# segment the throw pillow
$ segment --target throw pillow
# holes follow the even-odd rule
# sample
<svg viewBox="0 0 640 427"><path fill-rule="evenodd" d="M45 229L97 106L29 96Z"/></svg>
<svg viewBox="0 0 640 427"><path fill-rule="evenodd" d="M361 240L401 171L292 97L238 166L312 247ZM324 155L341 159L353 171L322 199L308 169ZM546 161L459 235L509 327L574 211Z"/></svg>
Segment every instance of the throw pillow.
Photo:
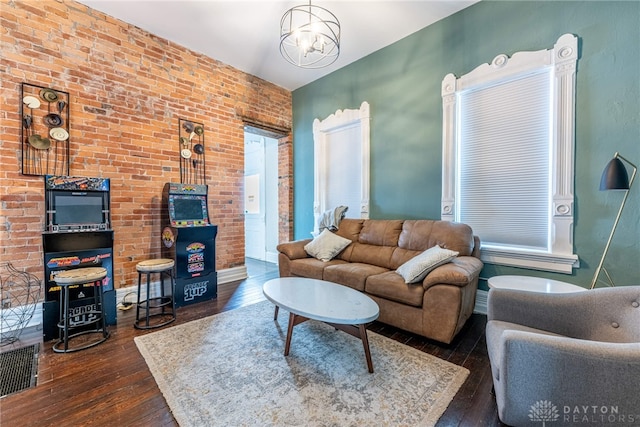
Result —
<svg viewBox="0 0 640 427"><path fill-rule="evenodd" d="M306 245L304 247L305 251L310 255L325 262L329 261L332 259L351 243L351 240L344 238L333 233L327 229L324 229L319 235Z"/></svg>
<svg viewBox="0 0 640 427"><path fill-rule="evenodd" d="M455 251L444 249L437 245L431 248L430 248L401 265L396 271L399 274L403 277L406 283L416 283L422 281L428 273L437 267L453 260L459 253Z"/></svg>

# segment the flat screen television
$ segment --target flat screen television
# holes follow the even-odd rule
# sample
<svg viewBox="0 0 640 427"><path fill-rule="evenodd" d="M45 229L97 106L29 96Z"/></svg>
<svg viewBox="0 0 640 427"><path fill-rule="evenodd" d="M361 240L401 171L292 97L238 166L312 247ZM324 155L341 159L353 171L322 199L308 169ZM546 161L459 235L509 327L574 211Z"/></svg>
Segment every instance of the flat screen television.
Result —
<svg viewBox="0 0 640 427"><path fill-rule="evenodd" d="M48 211L49 223L48 225L49 231L80 231L107 230L109 226L108 193L104 192L80 191L56 190L51 190L48 195L49 201Z"/></svg>
<svg viewBox="0 0 640 427"><path fill-rule="evenodd" d="M168 208L171 224L174 226L184 226L205 225L209 224L207 205L207 198L203 195L192 195L170 194L168 200Z"/></svg>

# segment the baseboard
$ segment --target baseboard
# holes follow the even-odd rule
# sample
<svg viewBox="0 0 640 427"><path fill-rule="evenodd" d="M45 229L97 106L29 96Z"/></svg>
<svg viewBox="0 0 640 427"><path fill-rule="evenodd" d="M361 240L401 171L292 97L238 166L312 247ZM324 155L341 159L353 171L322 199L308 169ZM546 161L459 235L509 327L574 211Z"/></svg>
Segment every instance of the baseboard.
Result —
<svg viewBox="0 0 640 427"><path fill-rule="evenodd" d="M241 266L225 269L218 271L218 284L226 283L246 279L248 275L246 264Z"/></svg>
<svg viewBox="0 0 640 427"><path fill-rule="evenodd" d="M477 290L476 295L476 300L475 304L474 313L477 313L486 315L487 313L487 301L488 291L482 290Z"/></svg>

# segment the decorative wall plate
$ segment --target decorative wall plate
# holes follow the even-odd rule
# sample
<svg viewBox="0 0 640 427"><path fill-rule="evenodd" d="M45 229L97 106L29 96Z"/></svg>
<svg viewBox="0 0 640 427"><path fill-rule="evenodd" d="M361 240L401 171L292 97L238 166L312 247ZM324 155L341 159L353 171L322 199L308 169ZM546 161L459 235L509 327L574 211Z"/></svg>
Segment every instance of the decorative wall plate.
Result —
<svg viewBox="0 0 640 427"><path fill-rule="evenodd" d="M192 122L186 121L185 121L182 126L183 126L183 129L188 132L192 132L194 128L194 124Z"/></svg>
<svg viewBox="0 0 640 427"><path fill-rule="evenodd" d="M40 94L41 98L47 102L53 102L58 100L59 98L58 93L50 89L41 89Z"/></svg>
<svg viewBox="0 0 640 427"><path fill-rule="evenodd" d="M44 150L48 149L51 145L49 138L42 138L40 135L37 134L29 136L28 141L31 146L39 150Z"/></svg>
<svg viewBox="0 0 640 427"><path fill-rule="evenodd" d="M64 128L56 127L57 128L53 128L49 131L49 135L54 139L58 141L65 141L69 138L69 134Z"/></svg>
<svg viewBox="0 0 640 427"><path fill-rule="evenodd" d="M55 127L59 127L63 124L63 120L59 114L53 113L49 113L43 117L43 121L47 126L51 128Z"/></svg>
<svg viewBox="0 0 640 427"><path fill-rule="evenodd" d="M33 96L25 96L23 99L23 103L28 107L33 109L38 108L40 107L41 103L39 99L37 97Z"/></svg>

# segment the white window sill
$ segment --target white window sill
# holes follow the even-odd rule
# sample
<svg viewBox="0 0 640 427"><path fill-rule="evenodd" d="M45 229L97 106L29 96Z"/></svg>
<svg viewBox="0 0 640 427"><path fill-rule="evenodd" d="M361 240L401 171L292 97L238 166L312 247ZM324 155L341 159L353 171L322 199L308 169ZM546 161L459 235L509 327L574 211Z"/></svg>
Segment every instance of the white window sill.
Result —
<svg viewBox="0 0 640 427"><path fill-rule="evenodd" d="M512 249L496 248L481 248L481 260L486 263L516 267L537 270L569 274L573 273L573 268L578 268L580 265L578 256L574 254L554 254L530 251L520 251Z"/></svg>

